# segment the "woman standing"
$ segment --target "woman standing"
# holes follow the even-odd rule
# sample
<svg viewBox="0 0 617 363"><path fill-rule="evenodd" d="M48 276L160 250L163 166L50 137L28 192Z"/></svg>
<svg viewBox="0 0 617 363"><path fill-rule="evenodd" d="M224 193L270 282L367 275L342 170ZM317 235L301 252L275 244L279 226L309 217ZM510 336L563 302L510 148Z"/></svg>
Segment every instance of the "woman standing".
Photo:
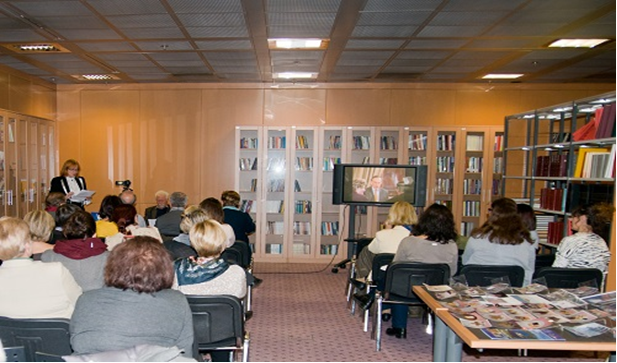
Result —
<svg viewBox="0 0 617 363"><path fill-rule="evenodd" d="M79 175L80 173L80 165L75 159L67 159L64 163L61 169L60 176L55 177L51 180L50 193L55 192L63 193L68 203L77 204L83 207L84 204L89 204L89 199L85 202L71 202L71 198L77 193L87 189L85 178Z"/></svg>
<svg viewBox="0 0 617 363"><path fill-rule="evenodd" d="M607 203L600 203L588 206L580 206L574 209L571 214L572 228L576 233L570 236L564 237L558 246L553 267L574 268L597 268L606 275L610 258L610 252L606 242L599 234L605 227L610 225L614 208L613 206Z"/></svg>

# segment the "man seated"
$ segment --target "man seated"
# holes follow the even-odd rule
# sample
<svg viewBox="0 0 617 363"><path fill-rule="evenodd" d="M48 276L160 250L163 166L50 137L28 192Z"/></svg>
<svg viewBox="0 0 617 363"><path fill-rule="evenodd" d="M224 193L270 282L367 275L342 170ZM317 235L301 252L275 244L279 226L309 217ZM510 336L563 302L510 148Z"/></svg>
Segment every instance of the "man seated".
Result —
<svg viewBox="0 0 617 363"><path fill-rule="evenodd" d="M126 189L119 195L123 203L123 204L135 206L136 202L136 194L130 189ZM147 227L146 221L145 221L144 217L138 214L137 215L138 223L139 227Z"/></svg>
<svg viewBox="0 0 617 363"><path fill-rule="evenodd" d="M171 210L167 213L161 216L156 220L155 225L163 237L164 240L172 239L181 233L180 226L182 215L187 204L188 198L186 194L182 192L175 192L170 195Z"/></svg>
<svg viewBox="0 0 617 363"><path fill-rule="evenodd" d="M163 190L160 190L155 193L155 199L156 205L146 208L144 215L145 219L150 220L154 220L163 215L169 212L171 208L169 204L169 193Z"/></svg>

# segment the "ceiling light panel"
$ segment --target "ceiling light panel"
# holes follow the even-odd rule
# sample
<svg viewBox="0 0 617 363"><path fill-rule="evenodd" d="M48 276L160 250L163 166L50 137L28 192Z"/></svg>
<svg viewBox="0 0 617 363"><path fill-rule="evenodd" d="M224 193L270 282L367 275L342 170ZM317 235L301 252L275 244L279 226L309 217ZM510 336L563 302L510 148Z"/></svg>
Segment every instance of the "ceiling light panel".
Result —
<svg viewBox="0 0 617 363"><path fill-rule="evenodd" d="M593 48L599 45L609 41L609 39L559 39L549 44L549 48Z"/></svg>

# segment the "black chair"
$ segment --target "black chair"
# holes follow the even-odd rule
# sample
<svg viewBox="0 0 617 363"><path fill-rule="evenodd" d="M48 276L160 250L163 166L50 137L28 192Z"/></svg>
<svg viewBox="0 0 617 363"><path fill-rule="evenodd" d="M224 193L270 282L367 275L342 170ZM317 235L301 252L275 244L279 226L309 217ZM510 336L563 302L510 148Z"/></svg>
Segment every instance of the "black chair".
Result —
<svg viewBox="0 0 617 363"><path fill-rule="evenodd" d="M488 286L493 284L493 280L504 277L508 277L511 286L516 287L522 287L524 280L525 272L522 267L515 265L510 266L492 265L466 265L461 268L459 275L464 275L469 286Z"/></svg>
<svg viewBox="0 0 617 363"><path fill-rule="evenodd" d="M238 264L249 271L252 271L253 263L252 258L252 254L250 248L251 248L249 244L245 242L241 241L236 241L233 245L228 248L237 250L240 254L241 258L238 262Z"/></svg>
<svg viewBox="0 0 617 363"><path fill-rule="evenodd" d="M547 254L537 254L535 260L535 269L534 274L536 273L543 268L547 267L551 267L555 259L555 255L554 253L551 253Z"/></svg>
<svg viewBox="0 0 617 363"><path fill-rule="evenodd" d="M413 292L413 286L426 284L431 285L441 285L448 284L450 276L450 269L448 264L431 264L404 262L395 262L390 264L386 272L385 279L385 284L383 292L377 291L376 296L376 316L381 318L383 304L402 304L410 306L426 306ZM380 351L381 347L381 337L382 319L376 318L373 326L372 335L376 340L376 351Z"/></svg>
<svg viewBox="0 0 617 363"><path fill-rule="evenodd" d="M534 278L544 278L546 281L547 287L552 288L578 288L580 284L592 280L596 282L596 286L599 290L603 291L603 274L599 269L591 268L564 268L546 267L541 269L534 274Z"/></svg>
<svg viewBox="0 0 617 363"><path fill-rule="evenodd" d="M248 284L247 289L247 294L244 300L244 306L247 317L252 316L252 293L253 283L248 280L253 279L252 271L253 263L249 244L242 241L236 241L233 245L225 249L221 255L224 260L231 264L235 264L244 268L247 272L247 280Z"/></svg>
<svg viewBox="0 0 617 363"><path fill-rule="evenodd" d="M31 362L36 361L36 353L44 353L57 356L68 355L72 353L70 342L69 323L69 319L13 319L5 317L0 317L0 338L4 346L13 347L23 346L25 351L26 360Z"/></svg>
<svg viewBox="0 0 617 363"><path fill-rule="evenodd" d="M6 358L6 362L26 362L26 356L25 349L22 345L18 347L6 347L5 346L4 351Z"/></svg>
<svg viewBox="0 0 617 363"><path fill-rule="evenodd" d="M240 250L235 248L232 248L233 246L225 249L221 255L222 260L223 259L230 264L235 264L240 266L244 265L242 263L243 257L242 259L242 254Z"/></svg>
<svg viewBox="0 0 617 363"><path fill-rule="evenodd" d="M231 360L236 362L234 352L242 351L242 362L248 362L249 342L250 342L249 335L245 330L244 310L239 299L233 296L225 295L210 296L194 295L187 295L187 299L192 310L194 329L194 341L195 351L231 350L230 358L235 358Z"/></svg>
<svg viewBox="0 0 617 363"><path fill-rule="evenodd" d="M351 287L350 289L352 298L350 299L351 309L351 315L355 314L356 301L353 295L357 292L364 290L367 295L373 294L376 289L378 290L383 288L383 283L385 279L386 270L382 270L382 266L390 264L394 258L394 254L383 253L375 255L372 262L371 279L367 279L365 282L355 279L350 279L349 282ZM365 332L368 331L369 317L369 309L364 309L363 320L363 328Z"/></svg>

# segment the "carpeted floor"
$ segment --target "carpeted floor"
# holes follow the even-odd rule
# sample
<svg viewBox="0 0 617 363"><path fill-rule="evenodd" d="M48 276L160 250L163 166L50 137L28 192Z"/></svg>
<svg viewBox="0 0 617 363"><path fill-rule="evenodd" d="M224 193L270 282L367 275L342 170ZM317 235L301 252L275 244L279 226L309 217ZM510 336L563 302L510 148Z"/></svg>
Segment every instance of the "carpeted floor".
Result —
<svg viewBox="0 0 617 363"><path fill-rule="evenodd" d="M361 315L352 316L346 307L345 292L347 270L342 270L337 274L331 273L329 267L324 270L325 265L305 264L270 264L262 263L255 266L255 275L265 280L254 292L253 306L254 316L246 323L251 338L249 361L274 362L372 361L376 362L393 361L432 361L432 336L425 333L425 326L421 325L420 319L410 319L407 339L398 339L384 335L381 352L375 352L375 341L370 339L369 333L363 333ZM528 357L518 357L516 351L486 350L482 353L466 347L463 357L463 361L519 361L523 362L538 361L603 361L607 354L588 352L530 351ZM384 323L384 330L388 325Z"/></svg>

